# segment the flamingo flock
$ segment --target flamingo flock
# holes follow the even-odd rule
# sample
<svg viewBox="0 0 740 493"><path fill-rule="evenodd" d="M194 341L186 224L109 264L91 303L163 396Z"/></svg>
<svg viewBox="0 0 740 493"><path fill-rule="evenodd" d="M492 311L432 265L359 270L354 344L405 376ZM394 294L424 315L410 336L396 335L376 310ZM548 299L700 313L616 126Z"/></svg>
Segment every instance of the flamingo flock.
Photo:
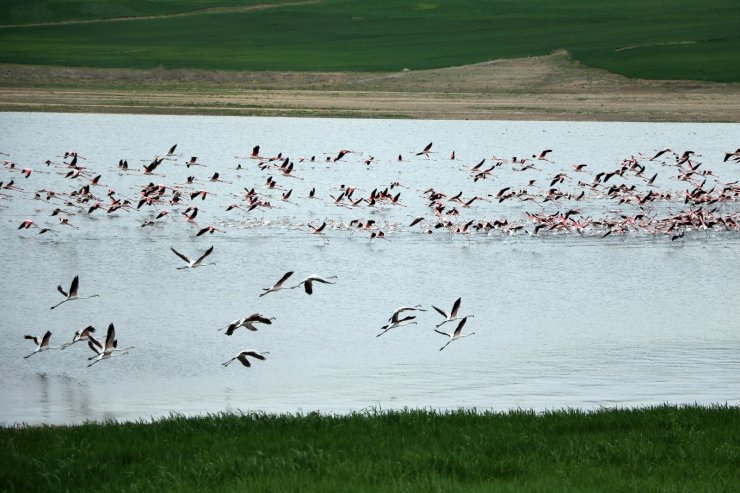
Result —
<svg viewBox="0 0 740 493"><path fill-rule="evenodd" d="M217 238L239 229L277 228L320 237L323 247L343 235L365 237L369 243L402 240L408 236L477 239L493 237L536 237L543 241L554 237L629 238L640 236L673 243L714 234L732 234L740 231L740 184L721 176L736 175L740 160L740 149L704 158L690 149L679 153L669 148L634 153L617 162L606 165L568 160L553 149L523 151L523 157L502 158L487 153L469 157L433 142L391 158L378 158L379 153L346 149L292 156L279 152L263 154L264 145L256 145L233 165L202 161L191 151L184 160L175 143L156 156L138 156L145 164L138 168L127 164L137 156L110 156L111 165L94 161L75 151L66 151L40 163L16 163L7 153L0 184L0 216L22 235L80 235L102 219L112 228L133 222L144 235L151 230L176 228L193 237ZM94 354L89 365L127 353L134 347L118 348L114 325L110 324L104 344L95 339L93 325L76 332L70 343L50 347L51 331L42 337L24 336L36 343L36 350L28 356L86 341ZM421 167L433 174L436 167L451 170L469 186L465 191L438 185L418 191L403 184L405 171ZM438 350L475 333L461 333L472 314L460 316L461 298L456 299L450 312L431 306L443 319L432 329L450 340ZM264 287L258 297L302 287L307 295L330 288L339 276L309 275L296 284L288 286L293 270L285 272L271 287ZM367 172L366 184L343 183L323 190L306 179L319 167L326 167L337 178L347 166ZM399 327L419 324L418 316L406 313L428 311L420 305L399 307L382 327L379 336ZM230 337L242 326L245 334L259 329L255 324L270 325L275 318L255 313L220 328ZM176 269L191 270L209 265L214 245L191 258L172 247L169 249L184 262ZM57 288L64 297L52 310L67 302L96 298L98 294L79 295L79 277L75 277L68 290ZM249 368L251 359L264 360L267 353L248 348L222 364L225 368L236 359ZM397 169L399 178L390 182L373 181L375 168ZM337 214L306 219L317 200ZM19 221L12 212L15 204L32 204L33 215ZM439 330L444 324L458 322L453 332ZM117 186L117 182L136 183L133 187Z"/></svg>
<svg viewBox="0 0 740 493"><path fill-rule="evenodd" d="M388 240L410 234L458 236L467 238L526 235L542 239L567 235L598 238L644 235L676 241L706 232L738 231L740 224L736 204L740 196L738 180L721 179L722 175L736 176L740 155L736 149L706 159L691 150L677 152L669 148L632 154L611 165L556 160L557 148L522 154L532 157L473 156L466 160L452 149L448 160L429 143L399 160L376 158L377 154L346 149L325 153L325 160L302 156L293 158L281 152L271 155L260 154L264 146L257 145L244 157L230 171L225 164L213 171L216 165L192 156L183 162L175 144L154 158L145 158L140 172L128 166L128 159L118 157L118 166L110 170L104 163L95 163L73 150L37 165L4 160L7 177L0 181L0 211L13 201L34 200L36 213L15 223L18 231L52 235L83 230L100 214L112 219L127 216L147 231L181 225L194 236L229 234L236 229L259 227L284 228L318 236L325 242L339 233L365 234L369 241ZM468 179L471 190L451 190L438 186L415 191L401 181L371 183L374 169L394 166L401 173L423 166L431 171L441 166L457 171L460 181ZM342 167L352 166L369 171L366 188L344 183L322 192L315 183L307 183L302 189L281 182L306 180L302 174L313 173L321 165L341 177ZM287 218L305 217L317 200L337 213L304 222ZM141 176L141 183L132 189L116 188L117 177ZM193 174L182 180L179 166ZM409 216L404 209L416 212Z"/></svg>

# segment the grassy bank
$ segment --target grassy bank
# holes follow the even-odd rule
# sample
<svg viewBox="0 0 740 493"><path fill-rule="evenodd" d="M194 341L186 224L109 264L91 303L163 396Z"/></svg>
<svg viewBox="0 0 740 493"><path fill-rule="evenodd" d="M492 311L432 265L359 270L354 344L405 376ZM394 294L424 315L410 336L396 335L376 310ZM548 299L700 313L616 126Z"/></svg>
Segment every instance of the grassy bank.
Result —
<svg viewBox="0 0 740 493"><path fill-rule="evenodd" d="M0 63L89 67L219 69L242 71L390 71L432 69L504 59L546 55L556 50L566 49L580 62L635 78L740 82L740 11L735 0L714 0L710 6L690 0L594 2L590 0L555 2L548 0L463 0L452 2L318 0L306 2L261 2L271 7L253 8L254 0L211 2L212 8L204 1L177 2L132 0L59 0L3 3L4 25L0 30Z"/></svg>
<svg viewBox="0 0 740 493"><path fill-rule="evenodd" d="M224 415L198 418L175 417L151 423L91 424L69 427L0 428L0 490L9 491L349 491L533 491L736 491L740 438L740 410L736 407L660 407L630 410L605 410L591 413L560 411L537 415L523 411L504 414L459 411L445 414L423 411L368 413L334 417L317 415L289 416L247 415Z"/></svg>

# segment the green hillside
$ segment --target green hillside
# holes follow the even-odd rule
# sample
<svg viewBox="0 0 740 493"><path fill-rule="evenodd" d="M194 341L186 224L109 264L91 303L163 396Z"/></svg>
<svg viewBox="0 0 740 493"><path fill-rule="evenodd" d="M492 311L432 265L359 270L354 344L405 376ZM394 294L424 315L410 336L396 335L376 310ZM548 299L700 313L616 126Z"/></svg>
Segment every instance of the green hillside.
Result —
<svg viewBox="0 0 740 493"><path fill-rule="evenodd" d="M266 8L246 9L257 2L232 0L224 2L119 0L115 1L3 2L0 12L9 23L53 22L80 19L89 22L35 26L7 26L0 29L0 62L30 64L95 67L148 68L158 67L263 71L389 71L437 68L492 60L542 55L564 48L582 63L633 77L656 79L686 79L740 82L740 7L736 0L715 0L709 5L689 0L617 0L613 2L530 0L463 0L452 2L412 2L403 0L286 2ZM186 11L191 14L156 18L90 22L94 18L164 15Z"/></svg>

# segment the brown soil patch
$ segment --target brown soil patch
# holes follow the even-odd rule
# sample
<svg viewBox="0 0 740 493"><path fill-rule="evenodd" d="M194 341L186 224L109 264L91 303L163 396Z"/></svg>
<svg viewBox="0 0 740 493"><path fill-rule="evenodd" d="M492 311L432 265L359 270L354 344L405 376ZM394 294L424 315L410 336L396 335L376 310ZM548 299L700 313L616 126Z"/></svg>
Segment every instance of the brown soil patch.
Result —
<svg viewBox="0 0 740 493"><path fill-rule="evenodd" d="M691 81L650 81L629 79L600 70L580 65L563 52L544 57L495 61L473 65L433 70L372 73L233 72L159 69L140 71L131 70L63 68L14 65L0 65L0 111L116 112L131 113L382 117L444 119L473 119L740 122L740 84L707 83Z"/></svg>

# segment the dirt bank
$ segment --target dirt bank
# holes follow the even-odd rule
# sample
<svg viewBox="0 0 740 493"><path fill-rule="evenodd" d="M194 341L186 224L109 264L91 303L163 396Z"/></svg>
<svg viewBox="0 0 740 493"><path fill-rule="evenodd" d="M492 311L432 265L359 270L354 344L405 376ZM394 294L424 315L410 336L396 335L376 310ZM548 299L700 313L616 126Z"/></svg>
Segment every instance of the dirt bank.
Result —
<svg viewBox="0 0 740 493"><path fill-rule="evenodd" d="M578 64L564 52L544 57L495 61L473 65L433 70L386 73L213 72L190 70L135 70L63 68L0 64L0 111L36 111L189 114L387 117L394 118L634 121L739 122L740 118L740 85L683 81L651 81L630 79Z"/></svg>

